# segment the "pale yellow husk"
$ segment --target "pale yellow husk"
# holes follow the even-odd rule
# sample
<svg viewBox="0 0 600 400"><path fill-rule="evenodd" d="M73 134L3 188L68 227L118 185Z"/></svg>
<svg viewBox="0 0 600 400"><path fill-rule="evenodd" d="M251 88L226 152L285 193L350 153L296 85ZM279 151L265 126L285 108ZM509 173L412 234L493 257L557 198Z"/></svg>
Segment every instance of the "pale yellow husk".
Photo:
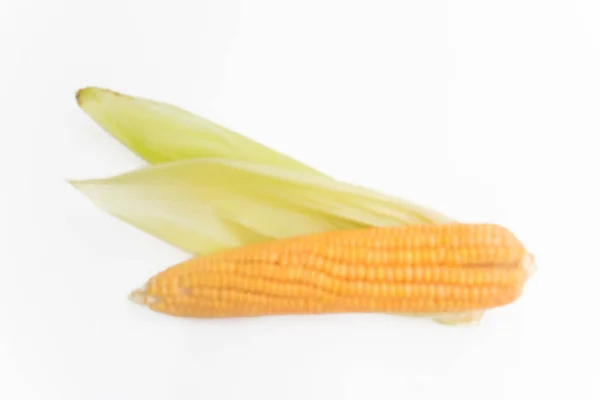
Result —
<svg viewBox="0 0 600 400"><path fill-rule="evenodd" d="M146 231L190 252L204 254L267 240L333 230L365 227L450 222L445 216L410 202L357 186L332 180L318 175L243 161L220 159L193 159L171 162L144 168L107 179L72 181L73 185L87 196L100 208Z"/></svg>
<svg viewBox="0 0 600 400"><path fill-rule="evenodd" d="M186 159L213 157L227 159L240 159L273 166L277 166L322 175L320 172L302 163L204 118L172 105L143 98L135 97L96 87L88 87L78 91L76 97L80 108L102 128L139 156L151 164L155 164Z"/></svg>

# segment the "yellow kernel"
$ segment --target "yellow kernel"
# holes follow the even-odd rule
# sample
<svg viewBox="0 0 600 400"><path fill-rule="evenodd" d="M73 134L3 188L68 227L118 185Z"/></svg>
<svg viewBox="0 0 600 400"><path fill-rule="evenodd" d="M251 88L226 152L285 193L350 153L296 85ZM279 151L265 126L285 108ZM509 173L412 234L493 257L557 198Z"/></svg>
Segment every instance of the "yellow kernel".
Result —
<svg viewBox="0 0 600 400"><path fill-rule="evenodd" d="M438 297L442 298L446 296L446 288L443 286L439 286L431 285L430 287L430 291L433 296L434 293L436 297Z"/></svg>
<svg viewBox="0 0 600 400"><path fill-rule="evenodd" d="M360 279L365 279L367 275L367 269L365 265L359 265L355 268L357 268L357 278Z"/></svg>
<svg viewBox="0 0 600 400"><path fill-rule="evenodd" d="M339 265L338 264L339 270L339 275L342 276L347 276L348 274L349 269L347 265L343 263Z"/></svg>
<svg viewBox="0 0 600 400"><path fill-rule="evenodd" d="M406 281L412 281L413 279L413 268L409 266L404 271L404 273Z"/></svg>
<svg viewBox="0 0 600 400"><path fill-rule="evenodd" d="M414 278L417 282L421 282L423 279L423 268L421 267L416 267L414 273L415 278Z"/></svg>
<svg viewBox="0 0 600 400"><path fill-rule="evenodd" d="M382 283L380 286L381 295L384 297L388 297L390 294L390 285L387 283Z"/></svg>
<svg viewBox="0 0 600 400"><path fill-rule="evenodd" d="M365 291L365 283L362 281L357 281L355 285L355 287L356 293L361 294L363 294Z"/></svg>
<svg viewBox="0 0 600 400"><path fill-rule="evenodd" d="M375 280L376 276L376 271L374 267L372 267L367 269L367 279L371 281Z"/></svg>
<svg viewBox="0 0 600 400"><path fill-rule="evenodd" d="M369 294L375 297L376 298L380 296L381 294L380 286L376 283L372 284L371 285L371 286Z"/></svg>
<svg viewBox="0 0 600 400"><path fill-rule="evenodd" d="M384 280L386 280L389 282L393 282L394 280L394 269L391 267L386 267L385 269Z"/></svg>

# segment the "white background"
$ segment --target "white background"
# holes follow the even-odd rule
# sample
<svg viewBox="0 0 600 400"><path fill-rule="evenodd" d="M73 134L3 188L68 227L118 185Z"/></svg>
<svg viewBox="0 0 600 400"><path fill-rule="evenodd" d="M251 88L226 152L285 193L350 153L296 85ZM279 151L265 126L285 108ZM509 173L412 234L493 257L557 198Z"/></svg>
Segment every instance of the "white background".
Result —
<svg viewBox="0 0 600 400"><path fill-rule="evenodd" d="M561 398L600 399L598 326L600 252L600 156L600 3L594 0L422 1L299 1L231 0L159 1L4 0L0 2L0 240L0 399L303 399L532 399L555 395ZM500 222L514 231L538 258L539 271L516 304L488 313L479 327L452 328L399 317L357 315L217 321L180 320L152 313L127 301L127 293L151 275L190 256L101 212L66 183L67 179L105 177L145 165L79 111L74 96L76 89L92 85L173 103L269 145L338 178L415 200L461 220Z"/></svg>

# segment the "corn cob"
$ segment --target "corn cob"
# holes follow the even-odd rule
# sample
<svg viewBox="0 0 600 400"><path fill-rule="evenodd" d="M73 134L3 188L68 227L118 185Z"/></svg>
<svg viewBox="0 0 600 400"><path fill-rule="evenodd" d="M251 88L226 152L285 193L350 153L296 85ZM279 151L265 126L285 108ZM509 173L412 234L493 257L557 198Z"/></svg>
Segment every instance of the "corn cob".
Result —
<svg viewBox="0 0 600 400"><path fill-rule="evenodd" d="M438 225L415 225L328 232L261 243L194 258L171 267L150 279L144 287L132 292L130 299L158 312L185 317L243 317L268 315L358 312L375 312L418 315L459 313L480 311L509 304L519 297L533 265L533 258L518 239L507 229L493 224L442 224Z"/></svg>

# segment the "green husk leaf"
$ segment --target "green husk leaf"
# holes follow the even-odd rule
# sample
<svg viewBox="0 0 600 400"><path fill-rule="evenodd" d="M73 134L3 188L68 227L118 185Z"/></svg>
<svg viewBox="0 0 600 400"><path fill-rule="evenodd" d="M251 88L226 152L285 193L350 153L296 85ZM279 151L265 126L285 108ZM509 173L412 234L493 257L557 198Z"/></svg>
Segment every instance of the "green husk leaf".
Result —
<svg viewBox="0 0 600 400"><path fill-rule="evenodd" d="M197 254L204 254L268 240L327 231L377 226L398 226L410 224L452 222L448 217L405 200L308 172L239 160L207 158L176 161L147 167L105 179L72 181L73 185L91 199L98 207L115 216L178 247Z"/></svg>
<svg viewBox="0 0 600 400"><path fill-rule="evenodd" d="M109 90L95 87L88 87L79 90L76 95L77 102L82 110L106 131L140 157L150 163L155 164L185 159L202 158L240 159L322 175L319 171L248 138L192 113L172 105L143 98L130 96Z"/></svg>

